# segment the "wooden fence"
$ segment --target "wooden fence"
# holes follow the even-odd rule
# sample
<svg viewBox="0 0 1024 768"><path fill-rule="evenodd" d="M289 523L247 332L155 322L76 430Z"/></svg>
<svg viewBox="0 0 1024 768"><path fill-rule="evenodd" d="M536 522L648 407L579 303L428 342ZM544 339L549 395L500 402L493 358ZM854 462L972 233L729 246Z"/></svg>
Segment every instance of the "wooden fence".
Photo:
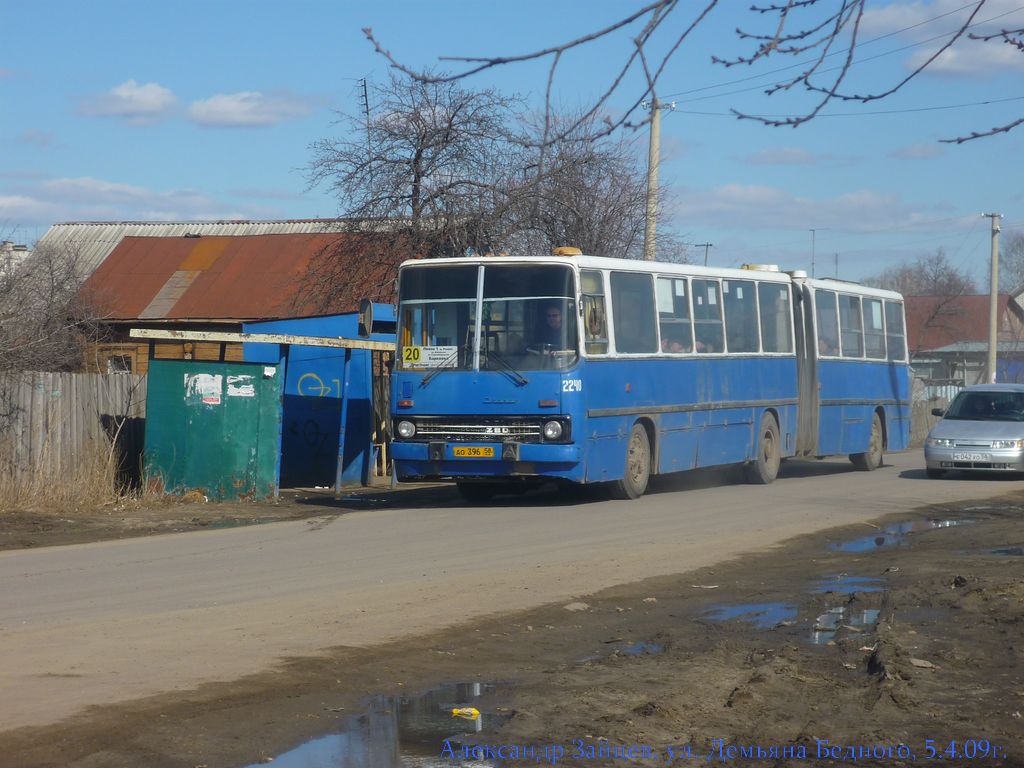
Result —
<svg viewBox="0 0 1024 768"><path fill-rule="evenodd" d="M126 374L120 375L28 372L0 377L0 471L16 478L27 473L53 478L70 477L86 456L95 456L98 450L109 450L115 441L123 480L137 481L142 450L146 394L146 376Z"/></svg>

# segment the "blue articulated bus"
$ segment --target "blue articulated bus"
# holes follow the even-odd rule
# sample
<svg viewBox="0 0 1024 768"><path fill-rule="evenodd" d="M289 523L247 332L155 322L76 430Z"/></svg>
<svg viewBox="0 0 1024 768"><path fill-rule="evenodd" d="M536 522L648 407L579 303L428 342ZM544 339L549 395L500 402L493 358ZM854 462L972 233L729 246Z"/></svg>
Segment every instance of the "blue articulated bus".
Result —
<svg viewBox="0 0 1024 768"><path fill-rule="evenodd" d="M727 464L743 464L748 481L767 484L776 478L782 458L847 454L858 468L870 471L881 465L883 449L903 450L909 440L910 404L903 303L899 294L840 281L812 279L765 265L728 269L584 256L575 249L557 249L552 257L492 257L409 261L400 269L397 364L392 376L393 460L399 481L451 480L468 500L483 501L500 491L550 480L578 483L610 482L621 498L639 498L653 475Z"/></svg>

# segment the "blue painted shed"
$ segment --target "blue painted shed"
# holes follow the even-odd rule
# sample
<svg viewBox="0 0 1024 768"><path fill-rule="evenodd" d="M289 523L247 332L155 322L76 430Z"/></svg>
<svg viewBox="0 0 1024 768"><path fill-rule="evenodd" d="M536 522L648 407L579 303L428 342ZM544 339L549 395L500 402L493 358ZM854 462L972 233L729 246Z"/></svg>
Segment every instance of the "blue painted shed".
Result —
<svg viewBox="0 0 1024 768"><path fill-rule="evenodd" d="M281 487L335 486L339 479L341 485L369 485L375 459L373 440L374 424L374 353L368 350L331 348L293 345L288 350L284 392L281 452ZM282 334L324 337L359 338L359 313L340 314L244 323L242 332L256 334ZM278 344L245 343L243 355L246 362L277 363L281 357ZM373 304L373 325L394 328L395 312L390 304ZM371 340L395 343L395 332L376 333L370 335ZM385 401L377 410L384 415L389 411ZM387 393L387 386L377 386L377 393ZM387 375L378 365L377 375ZM338 476L339 453L341 457L341 472ZM347 405L342 415L342 401Z"/></svg>

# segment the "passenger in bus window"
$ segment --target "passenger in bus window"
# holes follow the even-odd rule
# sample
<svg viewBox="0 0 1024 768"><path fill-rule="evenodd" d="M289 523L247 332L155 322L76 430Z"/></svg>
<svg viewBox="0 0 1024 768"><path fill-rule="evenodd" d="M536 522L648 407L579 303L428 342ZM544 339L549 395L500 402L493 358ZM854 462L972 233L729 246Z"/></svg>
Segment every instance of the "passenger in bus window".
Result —
<svg viewBox="0 0 1024 768"><path fill-rule="evenodd" d="M835 356L839 354L838 348L828 339L824 337L820 337L818 343L819 356Z"/></svg>
<svg viewBox="0 0 1024 768"><path fill-rule="evenodd" d="M672 353L682 353L688 351L680 341L667 338L662 338L662 351Z"/></svg>

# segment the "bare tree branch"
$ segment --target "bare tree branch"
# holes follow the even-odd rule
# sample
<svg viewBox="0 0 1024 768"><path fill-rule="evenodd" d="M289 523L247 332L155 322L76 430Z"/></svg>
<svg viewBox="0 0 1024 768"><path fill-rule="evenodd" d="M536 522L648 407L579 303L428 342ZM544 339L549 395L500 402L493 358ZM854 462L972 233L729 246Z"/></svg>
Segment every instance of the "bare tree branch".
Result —
<svg viewBox="0 0 1024 768"><path fill-rule="evenodd" d="M374 105L368 128L364 117L342 116L343 137L318 140L311 146L313 157L307 170L310 183L327 185L339 199L341 228L350 235L315 259L303 281L302 296L324 311L335 311L341 285L350 289L352 256L372 252L389 261L378 270L383 283L362 285L363 295L389 301L391 289L385 278L402 259L507 251L547 253L554 245L575 245L590 253L624 256L637 255L646 212L646 177L636 149L627 138L600 136L606 129L596 117L556 114L526 115L520 103L491 91L470 91L443 79L432 82L410 80L394 72L388 84L373 87Z"/></svg>
<svg viewBox="0 0 1024 768"><path fill-rule="evenodd" d="M736 39L755 44L751 52L727 58L712 56L712 62L727 67L750 66L773 57L814 55L794 78L779 80L765 89L767 96L799 89L818 97L809 108L798 114L779 118L735 108L730 111L740 119L753 120L773 127L795 127L815 119L832 101L868 103L889 97L903 89L965 37L980 42L1000 40L1024 54L1024 29L1005 29L995 34L978 34L970 32L987 0L977 0L968 14L931 54L891 86L868 92L846 91L847 80L857 60L862 24L869 0L789 0L748 8L754 18L771 18L771 28L765 32L736 28ZM551 57L545 94L545 112L553 113L552 97L556 72L564 56L587 45L610 38L636 24L644 24L633 38L633 47L601 93L580 111L578 122L565 125L560 133L542 132L538 140L543 143L563 141L584 125L593 125L595 116L612 114L611 99L621 93L628 74L638 69L644 83L642 91L627 99L627 106L614 118L604 117L604 126L589 138L603 138L622 128L638 128L649 122L649 115L635 119L645 101L654 101L659 81L668 63L691 35L720 3L712 0L700 8L657 60L651 58L652 41L656 33L669 30L673 13L679 14L679 0L661 0L648 4L609 25L566 42L522 54L484 57L442 56L440 60L473 65L453 74L420 73L403 64L375 38L371 29L363 29L368 39L395 69L421 82L454 82L492 68ZM1024 122L1024 118L984 131L977 131L942 141L960 143L1012 130ZM826 66L828 59L842 54L842 63L835 67Z"/></svg>

